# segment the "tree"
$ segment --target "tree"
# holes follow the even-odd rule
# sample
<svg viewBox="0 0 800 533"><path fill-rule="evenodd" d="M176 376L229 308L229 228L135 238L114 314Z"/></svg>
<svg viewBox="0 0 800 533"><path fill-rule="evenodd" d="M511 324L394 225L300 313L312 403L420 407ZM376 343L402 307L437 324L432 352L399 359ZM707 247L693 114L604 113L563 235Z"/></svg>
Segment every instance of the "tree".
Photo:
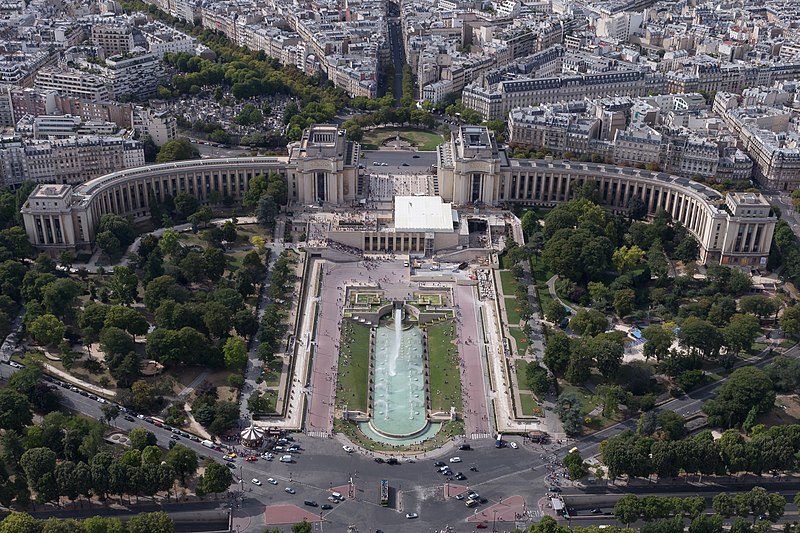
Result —
<svg viewBox="0 0 800 533"><path fill-rule="evenodd" d="M647 358L654 357L658 362L666 358L669 354L670 349L674 340L674 335L671 329L665 326L656 324L652 324L643 330L642 334L646 341L643 350L643 355Z"/></svg>
<svg viewBox="0 0 800 533"><path fill-rule="evenodd" d="M685 420L682 416L672 411L663 411L657 415L657 421L663 434L670 440L676 441L681 439L686 435Z"/></svg>
<svg viewBox="0 0 800 533"><path fill-rule="evenodd" d="M616 375L621 366L624 354L624 348L622 344L611 336L605 335L600 335L590 340L589 345L594 356L595 364L602 375L608 379Z"/></svg>
<svg viewBox="0 0 800 533"><path fill-rule="evenodd" d="M695 517L690 524L688 529L688 533L722 533L723 529L723 521L721 516L717 514L713 515L708 515L702 514Z"/></svg>
<svg viewBox="0 0 800 533"><path fill-rule="evenodd" d="M158 402L152 385L142 380L140 380L133 383L131 387L133 407L138 411L147 412L152 410Z"/></svg>
<svg viewBox="0 0 800 533"><path fill-rule="evenodd" d="M540 366L537 363L533 362L527 365L526 372L526 380L528 385L533 392L538 395L546 394L550 389L551 384L549 375L546 369Z"/></svg>
<svg viewBox="0 0 800 533"><path fill-rule="evenodd" d="M44 447L36 447L27 450L20 459L20 465L24 471L27 479L31 486L38 491L41 485L41 481L48 474L52 475L54 471L56 463L56 453L51 449Z"/></svg>
<svg viewBox="0 0 800 533"><path fill-rule="evenodd" d="M582 405L580 399L575 393L569 392L560 395L557 400L556 411L562 422L564 429L567 434L572 435L579 433L582 427Z"/></svg>
<svg viewBox="0 0 800 533"><path fill-rule="evenodd" d="M742 350L749 351L760 331L760 325L757 318L748 314L737 314L732 316L730 322L722 331L722 333L725 343L734 354L738 354Z"/></svg>
<svg viewBox="0 0 800 533"><path fill-rule="evenodd" d="M546 318L550 321L555 324L559 324L567 315L567 311L561 303L554 300L552 300L545 305L544 313Z"/></svg>
<svg viewBox="0 0 800 533"><path fill-rule="evenodd" d="M187 139L181 138L168 141L161 146L156 157L156 163L163 163L175 161L199 158L199 150L192 145Z"/></svg>
<svg viewBox="0 0 800 533"><path fill-rule="evenodd" d="M110 231L104 231L97 234L95 241L97 245L103 253L110 257L114 257L122 252L122 245L118 238Z"/></svg>
<svg viewBox="0 0 800 533"><path fill-rule="evenodd" d="M312 533L313 529L311 524L305 520L292 526L292 533ZM407 66L409 65L404 65Z"/></svg>
<svg viewBox="0 0 800 533"><path fill-rule="evenodd" d="M566 455L563 461L569 472L570 480L578 480L587 476L589 472L588 466L583 460L579 451L574 451Z"/></svg>
<svg viewBox="0 0 800 533"><path fill-rule="evenodd" d="M207 464L205 469L205 473L201 477L199 483L205 493L219 493L227 491L233 481L233 477L229 469L215 461Z"/></svg>
<svg viewBox="0 0 800 533"><path fill-rule="evenodd" d="M653 411L647 411L642 413L637 424L637 434L641 436L649 436L656 432L658 422L656 413Z"/></svg>
<svg viewBox="0 0 800 533"><path fill-rule="evenodd" d="M178 475L183 485L185 485L186 476L191 476L197 471L198 465L198 461L196 453L192 450L182 445L178 444L168 452L165 460L168 465L171 466Z"/></svg>
<svg viewBox="0 0 800 533"><path fill-rule="evenodd" d="M126 523L127 533L174 533L175 529L174 522L166 512L158 511L159 512L141 513L133 517Z"/></svg>
<svg viewBox="0 0 800 533"><path fill-rule="evenodd" d="M134 427L129 433L128 437L131 442L131 446L133 449L144 450L146 447L155 445L157 442L155 435L151 432L141 427Z"/></svg>
<svg viewBox="0 0 800 533"><path fill-rule="evenodd" d="M608 326L608 321L604 313L595 309L579 309L570 321L570 327L576 332L584 336L594 336L604 332Z"/></svg>
<svg viewBox="0 0 800 533"><path fill-rule="evenodd" d="M8 388L0 389L0 428L20 432L28 425L32 423L32 416L30 403L26 397L13 389Z"/></svg>
<svg viewBox="0 0 800 533"><path fill-rule="evenodd" d="M761 295L748 295L741 298L739 302L739 307L743 312L755 315L762 319L775 314L780 308L780 303L776 300L767 296Z"/></svg>
<svg viewBox="0 0 800 533"><path fill-rule="evenodd" d="M46 285L42 291L42 302L47 312L62 318L71 316L75 298L82 293L81 287L75 282L68 278L60 278Z"/></svg>
<svg viewBox="0 0 800 533"><path fill-rule="evenodd" d="M256 207L256 214L259 224L270 230L274 229L277 215L279 210L278 205L272 197L268 195L264 195L259 200Z"/></svg>
<svg viewBox="0 0 800 533"><path fill-rule="evenodd" d="M800 305L795 305L785 309L780 320L780 325L785 334L789 336L796 337L800 334Z"/></svg>
<svg viewBox="0 0 800 533"><path fill-rule="evenodd" d="M247 359L247 350L244 340L238 337L229 337L226 341L223 350L224 357L226 366L231 369L241 369L246 365Z"/></svg>
<svg viewBox="0 0 800 533"><path fill-rule="evenodd" d="M634 495L626 495L618 499L614 507L614 514L616 519L623 523L628 527L639 519L641 512L640 500Z"/></svg>
<svg viewBox="0 0 800 533"><path fill-rule="evenodd" d="M629 246L623 246L615 250L612 256L613 263L617 271L621 273L639 263L644 258L645 254L643 250L635 245Z"/></svg>
<svg viewBox="0 0 800 533"><path fill-rule="evenodd" d="M175 209L184 220L197 211L199 204L198 200L193 196L187 193L182 192L175 195L174 201Z"/></svg>
<svg viewBox="0 0 800 533"><path fill-rule="evenodd" d="M116 266L112 277L108 286L111 291L111 299L116 303L127 305L133 302L135 298L138 285L138 280L134 271L126 266Z"/></svg>
<svg viewBox="0 0 800 533"><path fill-rule="evenodd" d="M699 255L699 246L695 238L687 234L676 247L672 256L677 260L687 263L696 260Z"/></svg>
<svg viewBox="0 0 800 533"><path fill-rule="evenodd" d="M142 335L146 334L149 328L149 324L143 315L135 309L129 307L119 306L107 307L106 315L102 326L106 328L112 327L120 329L125 329L130 335Z"/></svg>
<svg viewBox="0 0 800 533"><path fill-rule="evenodd" d="M570 339L564 332L557 331L550 334L547 338L543 359L543 361L554 375L562 375L568 365L571 352Z"/></svg>
<svg viewBox="0 0 800 533"><path fill-rule="evenodd" d="M257 332L258 328L258 321L255 315L248 310L243 309L237 312L236 313L233 318L233 326L238 334L245 338L249 338Z"/></svg>
<svg viewBox="0 0 800 533"><path fill-rule="evenodd" d="M588 340L584 339L577 345L570 355L569 362L563 377L570 383L574 385L582 385L590 378L593 359L592 348Z"/></svg>
<svg viewBox="0 0 800 533"><path fill-rule="evenodd" d="M218 338L221 338L226 335L230 329L231 321L231 315L229 310L221 303L214 301L206 302L203 318L204 323L210 334Z"/></svg>
<svg viewBox="0 0 800 533"><path fill-rule="evenodd" d="M104 418L109 424L120 415L120 408L118 405L110 403L105 403L101 405L101 411L103 414Z"/></svg>
<svg viewBox="0 0 800 533"><path fill-rule="evenodd" d="M0 524L0 533L40 533L41 529L38 521L27 513L19 512L15 512L6 516Z"/></svg>
<svg viewBox="0 0 800 533"><path fill-rule="evenodd" d="M591 298L597 308L603 309L608 306L609 300L611 296L611 293L608 287L602 282L590 282L586 285Z"/></svg>
<svg viewBox="0 0 800 533"><path fill-rule="evenodd" d="M127 333L120 328L111 326L103 329L100 335L100 341L101 347L107 356L123 356L135 350L135 344L133 338Z"/></svg>
<svg viewBox="0 0 800 533"><path fill-rule="evenodd" d="M684 321L678 336L679 341L681 345L693 351L701 353L704 358L709 359L716 357L724 342L722 335L718 329L712 324L707 321L691 316Z"/></svg>
<svg viewBox="0 0 800 533"><path fill-rule="evenodd" d="M734 427L744 422L751 410L757 415L763 414L774 405L775 397L772 382L764 371L755 367L746 366L735 370L723 384L717 388L715 396L703 404L703 411L709 415L709 425L727 428Z"/></svg>
<svg viewBox="0 0 800 533"><path fill-rule="evenodd" d="M226 265L226 259L223 251L218 248L208 248L202 252L203 265L206 276L213 282L217 282L223 275Z"/></svg>
<svg viewBox="0 0 800 533"><path fill-rule="evenodd" d="M619 289L614 292L613 304L616 314L620 317L624 317L630 314L633 310L635 306L636 294L632 289Z"/></svg>
<svg viewBox="0 0 800 533"><path fill-rule="evenodd" d="M29 326L29 332L33 339L40 344L53 346L63 339L66 329L64 323L55 316L51 314L45 314L35 319Z"/></svg>

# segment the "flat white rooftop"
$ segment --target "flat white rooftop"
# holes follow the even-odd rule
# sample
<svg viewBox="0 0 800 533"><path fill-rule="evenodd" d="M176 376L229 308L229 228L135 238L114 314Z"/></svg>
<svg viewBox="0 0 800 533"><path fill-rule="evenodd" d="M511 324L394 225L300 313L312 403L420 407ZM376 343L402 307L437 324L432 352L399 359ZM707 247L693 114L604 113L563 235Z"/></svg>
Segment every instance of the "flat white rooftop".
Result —
<svg viewBox="0 0 800 533"><path fill-rule="evenodd" d="M453 211L450 203L444 203L440 196L395 196L394 201L394 223L395 231L416 232L452 232L454 219Z"/></svg>

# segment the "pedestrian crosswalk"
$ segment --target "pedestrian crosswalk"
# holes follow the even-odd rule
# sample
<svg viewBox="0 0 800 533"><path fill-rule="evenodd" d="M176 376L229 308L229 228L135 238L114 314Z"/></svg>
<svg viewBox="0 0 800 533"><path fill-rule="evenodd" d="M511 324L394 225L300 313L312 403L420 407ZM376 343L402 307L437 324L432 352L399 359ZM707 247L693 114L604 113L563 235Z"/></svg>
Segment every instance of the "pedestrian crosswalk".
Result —
<svg viewBox="0 0 800 533"><path fill-rule="evenodd" d="M328 432L324 431L306 431L307 435L311 437L316 437L323 438L328 437Z"/></svg>
<svg viewBox="0 0 800 533"><path fill-rule="evenodd" d="M493 438L492 434L488 433L472 433L469 438L472 439L478 439Z"/></svg>

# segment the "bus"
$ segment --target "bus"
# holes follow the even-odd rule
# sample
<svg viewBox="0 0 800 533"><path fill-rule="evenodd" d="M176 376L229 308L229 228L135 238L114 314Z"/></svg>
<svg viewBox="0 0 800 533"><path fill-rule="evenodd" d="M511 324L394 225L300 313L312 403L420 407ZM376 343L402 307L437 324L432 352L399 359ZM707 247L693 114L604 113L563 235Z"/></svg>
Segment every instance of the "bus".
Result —
<svg viewBox="0 0 800 533"><path fill-rule="evenodd" d="M389 484L388 480L384 479L380 481L380 502L381 506L389 506Z"/></svg>

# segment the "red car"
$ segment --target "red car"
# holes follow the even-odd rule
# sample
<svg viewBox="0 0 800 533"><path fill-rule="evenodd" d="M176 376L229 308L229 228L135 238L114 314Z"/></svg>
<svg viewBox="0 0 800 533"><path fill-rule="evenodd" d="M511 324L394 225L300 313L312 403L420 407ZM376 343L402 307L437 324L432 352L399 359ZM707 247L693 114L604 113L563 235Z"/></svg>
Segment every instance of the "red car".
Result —
<svg viewBox="0 0 800 533"><path fill-rule="evenodd" d="M488 527L488 523L486 522L480 522L482 523L478 523L476 526L477 529L487 529Z"/></svg>
<svg viewBox="0 0 800 533"><path fill-rule="evenodd" d="M154 424L157 427L162 427L163 425L162 423L158 421L154 421L153 425Z"/></svg>
<svg viewBox="0 0 800 533"><path fill-rule="evenodd" d="M252 462L257 461L257 457L255 456L248 456L244 459L247 461Z"/></svg>

